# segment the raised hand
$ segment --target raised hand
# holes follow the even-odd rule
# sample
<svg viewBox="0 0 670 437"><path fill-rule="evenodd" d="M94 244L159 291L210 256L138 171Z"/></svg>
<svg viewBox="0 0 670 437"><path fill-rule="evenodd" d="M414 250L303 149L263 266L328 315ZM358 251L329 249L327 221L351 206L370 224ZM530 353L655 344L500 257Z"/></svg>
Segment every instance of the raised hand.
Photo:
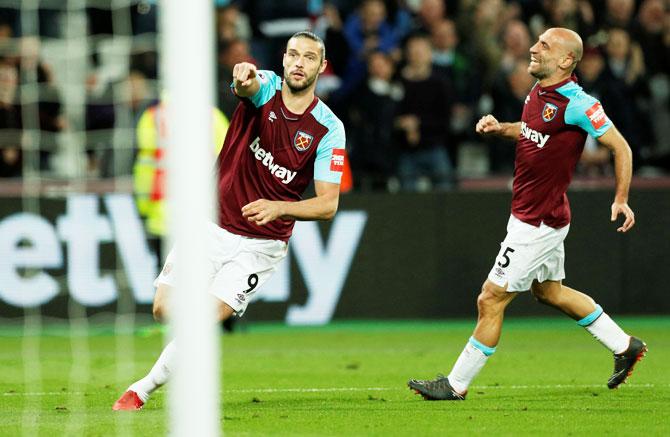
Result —
<svg viewBox="0 0 670 437"><path fill-rule="evenodd" d="M257 69L255 65L245 62L244 62L234 65L232 73L233 78L233 82L236 89L240 87L247 87L252 85L253 81L257 75Z"/></svg>

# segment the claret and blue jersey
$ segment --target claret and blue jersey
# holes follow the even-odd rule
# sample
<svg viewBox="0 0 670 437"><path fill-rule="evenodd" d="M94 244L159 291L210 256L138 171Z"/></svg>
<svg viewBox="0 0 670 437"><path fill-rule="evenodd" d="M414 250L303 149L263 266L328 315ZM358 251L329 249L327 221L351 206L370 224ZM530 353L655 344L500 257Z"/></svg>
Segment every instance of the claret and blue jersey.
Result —
<svg viewBox="0 0 670 437"><path fill-rule="evenodd" d="M271 71L257 71L260 88L254 96L243 98L235 112L218 161L219 173L219 214L221 227L233 233L252 237L288 240L291 234L294 221L276 220L264 226L259 226L248 221L240 215L242 206L261 198L272 200L298 201L312 180L339 183L344 165L345 134L343 124L324 103L316 97L303 114L295 114L289 111L284 104L281 95L282 79Z"/></svg>
<svg viewBox="0 0 670 437"><path fill-rule="evenodd" d="M550 87L542 87L536 84L526 98L521 119L521 129L516 148L516 153L512 208L512 215L527 223L538 226L543 222L550 227L559 228L570 223L570 210L566 192L576 166L582 153L587 134L597 138L604 134L612 125L598 100L585 93L576 81L576 77L572 77Z"/></svg>

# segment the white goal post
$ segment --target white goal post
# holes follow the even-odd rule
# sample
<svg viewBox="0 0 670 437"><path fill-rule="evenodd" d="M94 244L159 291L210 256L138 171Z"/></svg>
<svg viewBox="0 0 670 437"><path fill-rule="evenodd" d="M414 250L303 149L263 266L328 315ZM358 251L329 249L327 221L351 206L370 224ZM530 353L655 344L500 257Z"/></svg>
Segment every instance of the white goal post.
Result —
<svg viewBox="0 0 670 437"><path fill-rule="evenodd" d="M167 93L168 138L167 159L167 190L169 227L176 250L176 288L171 300L171 325L176 342L178 356L174 373L169 388L170 434L176 436L217 436L220 432L219 391L219 339L212 297L208 295L205 262L207 221L213 218L213 180L214 169L211 150L212 138L212 113L214 90L214 67L213 4L211 0L166 0L160 4L162 48L162 72Z"/></svg>

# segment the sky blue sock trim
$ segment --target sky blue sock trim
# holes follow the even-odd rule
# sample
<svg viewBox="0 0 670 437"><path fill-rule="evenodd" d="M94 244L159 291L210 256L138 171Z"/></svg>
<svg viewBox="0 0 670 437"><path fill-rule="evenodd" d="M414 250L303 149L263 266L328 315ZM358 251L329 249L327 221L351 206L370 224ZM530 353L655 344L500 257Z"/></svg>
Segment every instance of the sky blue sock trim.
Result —
<svg viewBox="0 0 670 437"><path fill-rule="evenodd" d="M469 342L471 344L476 348L480 350L484 355L488 356L492 355L495 352L496 348L494 347L489 347L483 344L474 338L474 337L470 337Z"/></svg>
<svg viewBox="0 0 670 437"><path fill-rule="evenodd" d="M583 327L585 327L593 323L603 312L603 310L601 306L596 304L596 309L591 313L582 319L578 321L577 320L577 324Z"/></svg>

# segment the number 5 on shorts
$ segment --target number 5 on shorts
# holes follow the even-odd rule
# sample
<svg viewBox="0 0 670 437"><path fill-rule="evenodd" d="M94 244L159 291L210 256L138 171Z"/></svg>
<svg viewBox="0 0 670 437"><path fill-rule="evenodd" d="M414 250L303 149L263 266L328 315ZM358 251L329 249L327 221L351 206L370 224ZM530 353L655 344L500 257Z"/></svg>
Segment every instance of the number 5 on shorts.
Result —
<svg viewBox="0 0 670 437"><path fill-rule="evenodd" d="M510 265L510 259L508 253L512 254L515 250L510 247L507 247L501 256L503 257L505 261L504 264L499 261L498 264L499 267L504 268Z"/></svg>

